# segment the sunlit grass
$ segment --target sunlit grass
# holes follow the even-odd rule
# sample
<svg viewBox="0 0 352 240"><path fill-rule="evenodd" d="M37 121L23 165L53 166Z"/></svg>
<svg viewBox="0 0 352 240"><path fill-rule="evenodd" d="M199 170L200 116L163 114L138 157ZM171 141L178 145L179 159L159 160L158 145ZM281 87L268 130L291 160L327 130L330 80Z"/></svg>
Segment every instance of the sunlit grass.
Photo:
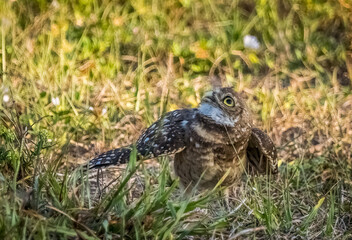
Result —
<svg viewBox="0 0 352 240"><path fill-rule="evenodd" d="M351 57L351 21L349 12L352 6L348 1L251 1L139 1L125 2L101 0L73 1L32 1L17 0L0 2L1 26L0 151L0 239L42 239L79 237L85 239L146 239L180 239L192 236L217 239L255 238L260 239L287 237L347 239L351 237L352 157L350 152L352 132ZM136 163L134 159L122 170L115 171L121 174L102 196L92 190L92 179L85 178L86 171L74 168L99 152L133 142L142 130L167 111L185 107L195 107L205 91L211 88L211 81L206 77L212 74L219 76L223 84L232 86L244 95L258 126L267 131L278 146L281 165L279 177L246 176L240 189L230 196L229 207L223 199L222 188L200 193L186 194L172 174L168 159L159 159L159 165L154 162ZM260 47L256 49L245 48L243 39L247 34L257 37Z"/></svg>

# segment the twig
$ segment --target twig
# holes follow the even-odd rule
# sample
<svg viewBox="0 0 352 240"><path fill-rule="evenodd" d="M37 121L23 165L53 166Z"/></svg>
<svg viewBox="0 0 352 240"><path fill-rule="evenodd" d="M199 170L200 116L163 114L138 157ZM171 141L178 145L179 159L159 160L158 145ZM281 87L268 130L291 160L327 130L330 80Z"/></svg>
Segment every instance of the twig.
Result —
<svg viewBox="0 0 352 240"><path fill-rule="evenodd" d="M260 231L266 230L266 227L265 226L261 226L259 227L246 229L239 232L230 238L228 239L230 240L234 240L238 238L243 235L255 232Z"/></svg>

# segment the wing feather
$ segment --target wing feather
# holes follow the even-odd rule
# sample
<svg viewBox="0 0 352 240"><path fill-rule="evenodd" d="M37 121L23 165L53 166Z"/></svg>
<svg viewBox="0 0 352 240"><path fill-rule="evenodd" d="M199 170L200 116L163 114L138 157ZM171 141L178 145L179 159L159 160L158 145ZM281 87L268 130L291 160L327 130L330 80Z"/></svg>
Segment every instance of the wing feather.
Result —
<svg viewBox="0 0 352 240"><path fill-rule="evenodd" d="M186 142L188 131L187 132L188 126L195 115L195 109L182 109L169 112L155 122L140 136L135 145L138 153L137 156L137 160L154 158L156 157L173 154L182 151L186 146ZM130 154L134 146L132 145L126 147L120 148L103 153L93 159L89 163L89 168L94 168L114 164L116 165L126 163L129 161Z"/></svg>
<svg viewBox="0 0 352 240"><path fill-rule="evenodd" d="M277 156L277 152L276 148L274 144L268 135L264 132L257 128L252 128L252 131L247 149L248 168L250 172L255 173L266 174L270 173L274 174L278 172Z"/></svg>

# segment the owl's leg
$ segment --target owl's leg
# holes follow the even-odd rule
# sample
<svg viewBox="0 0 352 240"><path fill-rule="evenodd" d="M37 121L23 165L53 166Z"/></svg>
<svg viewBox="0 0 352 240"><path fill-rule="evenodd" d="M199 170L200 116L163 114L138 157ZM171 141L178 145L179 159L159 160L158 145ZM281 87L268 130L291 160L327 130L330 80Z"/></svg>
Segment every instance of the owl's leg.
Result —
<svg viewBox="0 0 352 240"><path fill-rule="evenodd" d="M242 184L234 184L234 185L227 187L223 192L223 198L222 203L225 208L228 212L233 212L235 208L236 209L238 208L237 203L239 202L243 202L243 195L244 185Z"/></svg>
<svg viewBox="0 0 352 240"><path fill-rule="evenodd" d="M224 191L224 200L225 206L227 211L229 212L231 211L230 202L230 192L229 188L226 188Z"/></svg>
<svg viewBox="0 0 352 240"><path fill-rule="evenodd" d="M101 188L101 182L104 181L104 177L102 169L98 169L97 172L97 180L96 178L97 184L97 189L98 197L100 200L103 194L103 192Z"/></svg>

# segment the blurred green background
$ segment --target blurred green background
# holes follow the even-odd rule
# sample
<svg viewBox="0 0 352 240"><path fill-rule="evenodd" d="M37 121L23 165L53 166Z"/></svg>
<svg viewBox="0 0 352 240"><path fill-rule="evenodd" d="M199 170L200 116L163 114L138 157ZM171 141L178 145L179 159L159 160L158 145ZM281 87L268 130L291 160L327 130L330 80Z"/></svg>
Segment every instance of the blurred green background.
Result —
<svg viewBox="0 0 352 240"><path fill-rule="evenodd" d="M209 89L211 84L204 76L218 75L225 85L235 86L236 90L248 92L252 95L254 91L269 90L299 86L305 88L313 88L324 85L328 88L335 86L347 89L351 86L352 30L351 3L345 0L315 1L308 0L274 1L101 1L95 0L67 1L21 0L17 1L5 1L1 3L2 69L2 96L7 95L15 101L28 124L46 115L53 116L50 125L60 122L66 131L75 132L79 139L89 131L98 134L111 123L117 123L126 113L137 112L149 123L166 110L196 105L205 89ZM247 35L254 38L255 48L245 47L244 41ZM263 121L273 113L267 113L275 104L269 104L260 115ZM101 119L102 112L107 114L108 122ZM108 131L104 138L112 139Z"/></svg>

